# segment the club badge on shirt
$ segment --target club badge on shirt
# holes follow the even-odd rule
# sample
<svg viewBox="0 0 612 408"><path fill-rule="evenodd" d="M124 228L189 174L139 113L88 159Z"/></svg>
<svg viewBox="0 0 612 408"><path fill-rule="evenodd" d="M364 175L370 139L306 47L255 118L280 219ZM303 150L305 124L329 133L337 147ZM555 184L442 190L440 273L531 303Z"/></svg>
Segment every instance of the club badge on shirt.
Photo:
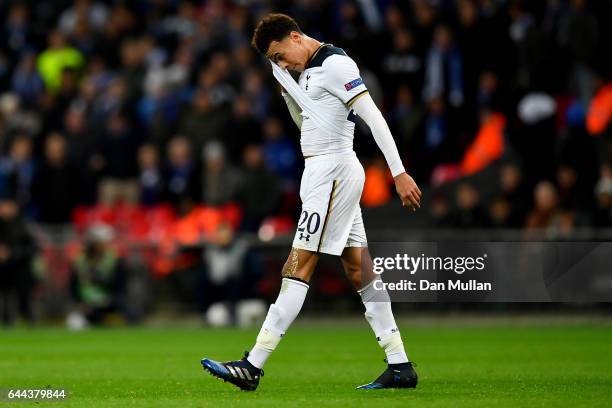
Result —
<svg viewBox="0 0 612 408"><path fill-rule="evenodd" d="M364 83L363 82L362 78L358 78L345 84L344 85L346 91L350 91L351 89L355 88L360 85Z"/></svg>

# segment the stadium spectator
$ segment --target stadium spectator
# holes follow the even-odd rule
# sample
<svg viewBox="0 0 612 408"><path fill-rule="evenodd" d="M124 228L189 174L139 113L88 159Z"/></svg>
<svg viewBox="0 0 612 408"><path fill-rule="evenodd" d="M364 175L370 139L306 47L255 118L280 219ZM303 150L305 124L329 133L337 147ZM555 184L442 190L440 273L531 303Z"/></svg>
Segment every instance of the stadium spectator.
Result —
<svg viewBox="0 0 612 408"><path fill-rule="evenodd" d="M381 64L382 72L382 85L386 96L392 99L398 87L398 84L409 87L411 92L420 96L423 82L424 64L424 58L417 50L413 34L406 29L397 29L393 34L393 47L390 52L386 55Z"/></svg>
<svg viewBox="0 0 612 408"><path fill-rule="evenodd" d="M209 93L206 89L200 88L195 93L192 104L190 108L180 122L179 132L183 135L188 138L194 150L200 152L205 144L212 140L219 140L222 136L222 130L230 117L224 108L214 106L211 100Z"/></svg>
<svg viewBox="0 0 612 408"><path fill-rule="evenodd" d="M256 256L250 248L247 241L237 237L231 226L227 223L220 223L213 237L204 245L203 258L204 273L200 283L201 287L199 294L202 310L206 310L212 305L218 302L223 302L227 304L231 312L232 320L235 320L235 305L240 300L258 297L255 284L263 272Z"/></svg>
<svg viewBox="0 0 612 408"><path fill-rule="evenodd" d="M587 198L583 196L578 184L578 174L575 168L567 164L562 164L557 167L556 176L556 183L558 187L559 197L559 203L561 208L567 211L576 212L578 208L588 208ZM592 192L589 192L589 199L591 196Z"/></svg>
<svg viewBox="0 0 612 408"><path fill-rule="evenodd" d="M135 103L141 97L143 90L143 86L146 70L146 62L147 52L150 51L150 39L140 37L127 39L120 44L120 55L121 65L119 74L121 82L124 84L124 96L127 103Z"/></svg>
<svg viewBox="0 0 612 408"><path fill-rule="evenodd" d="M236 75L233 69L229 55L224 52L216 52L211 56L207 67L201 73L199 85L208 92L211 104L215 108L222 109L222 112L226 113L228 107L236 96L235 86L237 86L239 81L233 76Z"/></svg>
<svg viewBox="0 0 612 408"><path fill-rule="evenodd" d="M78 168L80 179L80 184L74 187L77 192L78 200L79 204L91 204L97 201L97 184L104 165L104 160L98 150L98 145L96 136L92 129L89 128L87 113L82 104L78 103L74 103L73 107L69 108L64 116L64 132L66 140L67 160Z"/></svg>
<svg viewBox="0 0 612 408"><path fill-rule="evenodd" d="M488 53L489 49L489 41L488 34L479 14L478 6L474 0L456 0L457 28L456 41L463 57L463 71L465 95L465 102L473 110L476 94L470 91L476 89L480 74L490 58Z"/></svg>
<svg viewBox="0 0 612 408"><path fill-rule="evenodd" d="M439 97L429 102L424 123L424 138L421 149L422 154L416 165L422 168L421 172L429 176L436 164L448 161L448 156L445 149L448 144L449 133L448 118L445 105L443 98Z"/></svg>
<svg viewBox="0 0 612 408"><path fill-rule="evenodd" d="M165 179L167 184L166 187L169 202L178 205L182 198L189 197L193 202L200 196L199 192L200 184L198 166L191 154L192 146L188 139L182 136L177 136L169 141L166 174Z"/></svg>
<svg viewBox="0 0 612 408"><path fill-rule="evenodd" d="M211 141L203 149L202 202L208 205L215 206L221 206L236 200L241 184L242 174L239 169L227 161L223 145L217 141Z"/></svg>
<svg viewBox="0 0 612 408"><path fill-rule="evenodd" d="M506 119L502 114L483 109L481 112L481 125L476 137L468 147L461 162L461 170L463 175L472 175L481 171L493 162L502 157L505 147L504 132Z"/></svg>
<svg viewBox="0 0 612 408"><path fill-rule="evenodd" d="M515 228L518 224L517 219L513 219L512 206L510 202L502 196L499 196L492 199L490 203L489 208L488 217L490 221L490 226L494 228Z"/></svg>
<svg viewBox="0 0 612 408"><path fill-rule="evenodd" d="M466 183L462 183L457 187L456 194L456 207L454 211L452 211L449 217L450 226L457 228L484 228L488 226L489 221L486 213L482 207L478 190L471 184Z"/></svg>
<svg viewBox="0 0 612 408"><path fill-rule="evenodd" d="M433 42L429 50L427 57L424 88L423 92L425 101L431 101L437 98L443 98L450 106L459 107L464 103L464 85L463 58L459 49L454 43L453 34L449 26L444 25L440 25L435 28Z"/></svg>
<svg viewBox="0 0 612 408"><path fill-rule="evenodd" d="M38 221L44 224L68 224L71 220L72 212L78 202L78 189L80 184L79 173L74 165L68 161L66 149L66 139L58 133L49 134L45 142L44 160L40 165L33 180L32 197L34 203Z"/></svg>
<svg viewBox="0 0 612 408"><path fill-rule="evenodd" d="M270 111L271 97L270 88L265 83L262 73L258 70L254 69L249 69L243 79L243 88L242 93L250 100L252 112L257 119L261 121L265 119Z"/></svg>
<svg viewBox="0 0 612 408"><path fill-rule="evenodd" d="M43 81L36 68L36 53L32 50L25 50L23 53L18 65L13 74L12 79L11 89L20 99L24 107L29 108L35 107L45 90Z"/></svg>
<svg viewBox="0 0 612 408"><path fill-rule="evenodd" d="M416 36L418 39L418 46L425 54L432 42L435 24L438 20L438 10L433 4L426 0L415 0L415 1L408 3L397 2L396 4L401 10L404 16L412 16L410 23L414 28Z"/></svg>
<svg viewBox="0 0 612 408"><path fill-rule="evenodd" d="M593 97L595 83L594 72L591 65L593 62L597 48L598 31L599 31L597 20L586 7L586 0L571 0L567 11L561 19L558 30L559 42L560 46L569 53L571 62L570 81L570 88L577 97L585 104Z"/></svg>
<svg viewBox="0 0 612 408"><path fill-rule="evenodd" d="M397 90L397 94L394 106L390 113L390 125L396 138L396 143L401 155L406 158L405 160L411 168L419 162L417 152L418 148L418 141L420 133L423 132L424 111L421 105L415 99L415 94L411 88L407 85L401 85ZM422 179L423 175L417 172L415 176Z"/></svg>
<svg viewBox="0 0 612 408"><path fill-rule="evenodd" d="M518 165L511 163L502 164L500 171L499 184L501 190L500 194L504 201L510 204L510 213L508 217L509 227L519 228L524 225L526 216L530 206L530 201L529 192L524 183L521 170Z"/></svg>
<svg viewBox="0 0 612 408"><path fill-rule="evenodd" d="M432 191L430 200L429 209L430 215L432 222L435 227L446 227L448 228L451 224L451 208L449 200L447 195L444 191L440 190L435 190L437 191Z"/></svg>
<svg viewBox="0 0 612 408"><path fill-rule="evenodd" d="M74 308L66 321L70 327L73 321L81 322L80 326L91 324L95 325L104 324L111 314L118 314L123 313L125 306L125 299L127 275L127 271L125 263L115 252L110 245L115 236L115 232L109 225L99 224L93 226L87 231L83 250L76 256L71 265L70 286L70 292Z"/></svg>
<svg viewBox="0 0 612 408"><path fill-rule="evenodd" d="M223 131L224 136L222 141L227 150L230 160L237 165L242 163L242 155L245 145L262 143L263 140L260 121L255 117L251 102L248 96L241 94L234 100L233 107L233 113L230 121L227 122Z"/></svg>
<svg viewBox="0 0 612 408"><path fill-rule="evenodd" d="M593 224L597 227L612 227L612 167L610 164L602 166L601 176L596 186L595 191L597 201L597 205L593 220Z"/></svg>
<svg viewBox="0 0 612 408"><path fill-rule="evenodd" d="M0 144L3 153L9 150L9 146L17 134L23 134L35 138L40 134L42 129L45 124L45 120L38 115L36 111L22 109L19 98L14 93L5 93L0 96L0 117L3 124L2 129L0 129Z"/></svg>
<svg viewBox="0 0 612 408"><path fill-rule="evenodd" d="M163 177L163 170L160 162L158 148L152 144L144 144L139 147L138 154L140 197L140 203L145 206L153 206L162 202L165 198L165 181Z"/></svg>
<svg viewBox="0 0 612 408"><path fill-rule="evenodd" d="M107 8L103 3L97 2L93 2L89 0L75 0L72 6L63 11L59 17L58 24L59 27L62 32L68 35L75 33L78 29L79 24L83 21L87 24L91 26L94 31L100 31L104 26L108 18L108 12Z"/></svg>
<svg viewBox="0 0 612 408"><path fill-rule="evenodd" d="M245 148L243 156L245 172L240 189L238 193L238 202L244 210L244 217L241 229L250 232L256 231L263 219L267 216L273 214L279 204L280 194L280 187L278 178L265 167L262 148L260 145L250 145Z"/></svg>
<svg viewBox="0 0 612 408"><path fill-rule="evenodd" d="M99 142L99 149L103 165L99 196L101 201L105 203L114 203L121 200L135 204L138 200L137 163L136 158L139 141L130 124L127 117L121 112L115 112L110 114L107 125L103 130Z"/></svg>
<svg viewBox="0 0 612 408"><path fill-rule="evenodd" d="M558 192L554 185L548 181L542 181L535 186L534 193L534 207L527 218L525 234L527 238L534 239L548 239L568 236L571 232L574 226L574 214L561 209L559 205L559 197Z"/></svg>
<svg viewBox="0 0 612 408"><path fill-rule="evenodd" d="M275 117L270 117L264 122L263 127L264 142L262 147L266 167L276 175L281 181L283 185L283 190L296 191L296 180L298 177L298 166L297 159L298 155L294 144L287 136L284 131L281 121Z"/></svg>
<svg viewBox="0 0 612 408"><path fill-rule="evenodd" d="M31 266L36 249L36 245L33 238L28 231L25 224L16 201L2 197L0 201L0 309L3 326L12 324L17 316L16 309L31 323L34 319L32 308L32 292L35 282Z"/></svg>
<svg viewBox="0 0 612 408"><path fill-rule="evenodd" d="M0 30L1 37L0 40L0 46L4 52L6 52L7 57L14 61L27 49L31 46L35 36L30 13L25 3L16 2L10 5L1 29Z"/></svg>
<svg viewBox="0 0 612 408"><path fill-rule="evenodd" d="M612 159L612 82L605 82L602 78L598 78L597 83L597 91L589 106L586 118L586 127L589 133L596 138L596 142L598 147L598 154L600 163L606 163Z"/></svg>
<svg viewBox="0 0 612 408"><path fill-rule="evenodd" d="M78 70L82 68L85 62L83 54L68 44L64 35L58 31L54 31L49 34L48 41L49 46L45 51L40 54L37 61L37 65L39 72L43 79L47 88L50 92L55 93L59 90L62 84L62 75L65 69L71 69Z"/></svg>
<svg viewBox="0 0 612 408"><path fill-rule="evenodd" d="M0 183L8 196L16 199L17 203L29 213L31 202L31 192L32 184L36 168L36 164L32 151L33 147L31 138L24 134L17 134L12 141L8 155L0 158Z"/></svg>

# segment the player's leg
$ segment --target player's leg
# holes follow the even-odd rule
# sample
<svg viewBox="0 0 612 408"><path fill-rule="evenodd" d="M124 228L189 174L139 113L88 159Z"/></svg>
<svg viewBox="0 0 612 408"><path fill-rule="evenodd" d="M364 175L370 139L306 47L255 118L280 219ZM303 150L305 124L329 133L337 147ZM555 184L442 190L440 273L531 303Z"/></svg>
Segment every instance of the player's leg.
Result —
<svg viewBox="0 0 612 408"><path fill-rule="evenodd" d="M249 354L248 361L256 367L261 369L289 327L301 310L309 287L308 283L314 271L319 258L318 253L293 247L282 269L282 283L280 292L274 304L270 306L267 316L257 337L256 343Z"/></svg>
<svg viewBox="0 0 612 408"><path fill-rule="evenodd" d="M257 337L256 343L249 354L248 361L256 367L261 369L290 325L297 316L302 306L309 287L309 282L319 258L319 253L329 253L330 232L331 228L327 228L333 218L334 200L338 192L338 182L330 177L330 168L334 167L327 161L320 158L311 158L307 163L302 180L300 194L302 201L302 208L295 234L292 249L282 269L282 286L276 302L270 306L267 316Z"/></svg>
<svg viewBox="0 0 612 408"><path fill-rule="evenodd" d="M308 283L315 269L319 256L316 252L293 247L282 269L282 283L280 291L275 303L271 305L253 348L243 359L235 361L219 362L204 358L202 362L203 367L216 377L228 381L244 390L255 390L263 373L263 366L280 341L283 335L300 312L309 287Z"/></svg>
<svg viewBox="0 0 612 408"><path fill-rule="evenodd" d="M346 247L341 255L341 259L345 274L347 278L356 291L360 291L365 286L363 282L368 283L372 281L376 276L373 272L372 260L367 247ZM368 263L370 264L363 265L363 263Z"/></svg>
<svg viewBox="0 0 612 408"><path fill-rule="evenodd" d="M365 316L373 330L380 345L386 353L388 364L399 364L409 362L404 348L401 337L394 318L388 293L375 289L373 283L375 275L372 270L372 260L367 247L346 247L341 257L346 275L361 296L366 310Z"/></svg>
<svg viewBox="0 0 612 408"><path fill-rule="evenodd" d="M389 388L406 388L415 387L417 382L417 375L407 357L400 334L392 312L390 299L387 292L374 289L373 281L378 277L373 273L372 260L367 247L346 247L341 257L345 272L349 280L359 293L366 309L365 316L375 334L379 344L387 356L388 368L373 382L360 387L366 389Z"/></svg>

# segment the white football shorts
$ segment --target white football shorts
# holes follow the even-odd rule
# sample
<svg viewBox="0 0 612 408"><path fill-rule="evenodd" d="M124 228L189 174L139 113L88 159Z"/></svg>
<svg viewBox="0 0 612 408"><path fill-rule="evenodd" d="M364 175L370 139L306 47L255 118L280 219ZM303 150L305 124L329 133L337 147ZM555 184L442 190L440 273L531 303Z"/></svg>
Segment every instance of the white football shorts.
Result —
<svg viewBox="0 0 612 408"><path fill-rule="evenodd" d="M367 247L367 242L360 205L360 201L364 185L365 175L363 167L357 158L354 151L342 154L327 154L315 156L305 159L305 168L301 179L300 192L302 207L293 243L293 247L320 253L335 255L340 255L345 247Z"/></svg>

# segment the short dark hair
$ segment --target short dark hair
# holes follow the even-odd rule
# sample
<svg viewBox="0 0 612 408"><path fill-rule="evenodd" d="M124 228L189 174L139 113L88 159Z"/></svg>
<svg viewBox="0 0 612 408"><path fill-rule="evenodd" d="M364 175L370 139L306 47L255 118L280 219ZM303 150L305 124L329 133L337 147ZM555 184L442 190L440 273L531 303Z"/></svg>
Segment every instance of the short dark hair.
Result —
<svg viewBox="0 0 612 408"><path fill-rule="evenodd" d="M291 17L287 15L279 13L274 13L267 15L260 20L256 26L252 40L252 45L261 53L266 55L271 42L274 41L280 41L290 34L293 31L303 34L297 22Z"/></svg>

